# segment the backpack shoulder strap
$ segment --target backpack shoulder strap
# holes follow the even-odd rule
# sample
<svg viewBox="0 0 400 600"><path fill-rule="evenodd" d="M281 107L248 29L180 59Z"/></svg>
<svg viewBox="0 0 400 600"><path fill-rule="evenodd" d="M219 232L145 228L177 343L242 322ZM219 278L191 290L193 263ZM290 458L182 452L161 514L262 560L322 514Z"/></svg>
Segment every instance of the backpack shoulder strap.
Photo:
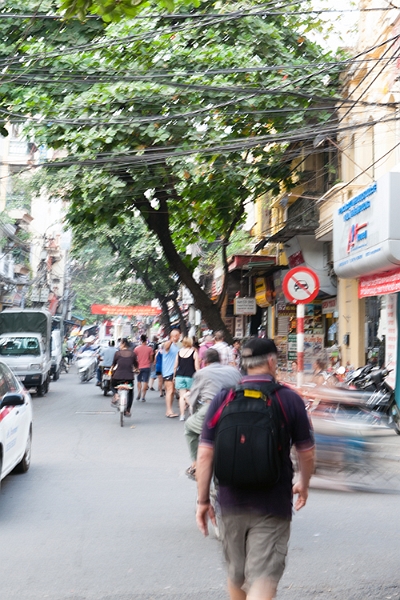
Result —
<svg viewBox="0 0 400 600"><path fill-rule="evenodd" d="M213 416L208 422L208 427L213 428L217 425L223 410L227 404L231 402L234 398L236 394L236 388L232 388L228 389L223 389L226 393L225 397L220 406Z"/></svg>

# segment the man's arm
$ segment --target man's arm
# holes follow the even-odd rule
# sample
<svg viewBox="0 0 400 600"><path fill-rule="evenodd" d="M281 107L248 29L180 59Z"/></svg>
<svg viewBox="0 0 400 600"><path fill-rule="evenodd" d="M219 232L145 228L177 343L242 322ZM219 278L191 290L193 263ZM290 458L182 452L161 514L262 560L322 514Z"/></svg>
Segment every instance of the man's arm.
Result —
<svg viewBox="0 0 400 600"><path fill-rule="evenodd" d="M208 516L211 520L215 525L215 514L210 502L209 494L213 468L213 459L214 451L213 447L206 445L200 444L198 450L196 465L196 476L198 492L196 519L198 527L202 533L206 536L208 535Z"/></svg>
<svg viewBox="0 0 400 600"><path fill-rule="evenodd" d="M315 452L313 447L312 449L301 451L296 450L298 460L300 476L298 482L293 487L293 495L298 494L298 497L295 503L295 510L299 510L306 504L308 497L309 482L314 470L314 460Z"/></svg>
<svg viewBox="0 0 400 600"><path fill-rule="evenodd" d="M168 353L172 344L172 340L170 340L164 343L164 347L163 348L165 353Z"/></svg>

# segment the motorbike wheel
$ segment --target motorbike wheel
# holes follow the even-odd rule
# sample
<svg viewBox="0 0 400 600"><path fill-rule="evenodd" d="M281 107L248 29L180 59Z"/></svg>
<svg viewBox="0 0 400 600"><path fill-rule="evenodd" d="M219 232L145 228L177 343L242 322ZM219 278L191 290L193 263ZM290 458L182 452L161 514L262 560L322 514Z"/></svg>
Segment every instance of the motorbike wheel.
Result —
<svg viewBox="0 0 400 600"><path fill-rule="evenodd" d="M108 395L108 391L109 391L108 387L104 387L103 390L103 395L106 396Z"/></svg>
<svg viewBox="0 0 400 600"><path fill-rule="evenodd" d="M81 383L85 383L87 380L86 374L85 373L81 373L80 377L80 381Z"/></svg>
<svg viewBox="0 0 400 600"><path fill-rule="evenodd" d="M390 405L389 413L391 417L393 420L393 424L396 435L400 435L400 410L396 402L394 400L391 406Z"/></svg>
<svg viewBox="0 0 400 600"><path fill-rule="evenodd" d="M123 427L124 423L124 415L122 411L120 411L120 426Z"/></svg>

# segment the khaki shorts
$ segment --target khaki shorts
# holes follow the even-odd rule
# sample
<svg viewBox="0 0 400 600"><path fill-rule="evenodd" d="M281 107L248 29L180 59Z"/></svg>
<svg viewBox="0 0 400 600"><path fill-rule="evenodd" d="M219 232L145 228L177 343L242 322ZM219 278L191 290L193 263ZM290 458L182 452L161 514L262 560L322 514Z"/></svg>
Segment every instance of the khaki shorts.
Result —
<svg viewBox="0 0 400 600"><path fill-rule="evenodd" d="M235 586L247 592L255 584L261 588L271 590L274 594L284 571L290 533L290 521L269 515L263 516L252 514L242 514L240 515L223 515L221 528L223 548L228 567L228 577Z"/></svg>

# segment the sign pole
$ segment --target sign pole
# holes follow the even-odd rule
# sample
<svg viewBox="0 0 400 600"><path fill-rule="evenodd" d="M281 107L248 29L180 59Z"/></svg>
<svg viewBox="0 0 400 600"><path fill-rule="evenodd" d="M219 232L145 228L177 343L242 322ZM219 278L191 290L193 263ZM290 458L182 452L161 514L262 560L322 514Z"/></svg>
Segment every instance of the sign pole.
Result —
<svg viewBox="0 0 400 600"><path fill-rule="evenodd" d="M297 304L296 310L297 324L296 328L297 338L297 361L298 365L297 376L297 386L300 387L303 385L304 375L304 317L305 311L304 304Z"/></svg>
<svg viewBox="0 0 400 600"><path fill-rule="evenodd" d="M288 301L296 304L297 328L296 326L297 348L297 362L298 366L297 373L297 386L302 387L304 378L304 320L305 310L304 305L311 302L317 297L320 287L318 276L313 270L305 266L301 266L291 269L285 276L282 285L283 291Z"/></svg>

